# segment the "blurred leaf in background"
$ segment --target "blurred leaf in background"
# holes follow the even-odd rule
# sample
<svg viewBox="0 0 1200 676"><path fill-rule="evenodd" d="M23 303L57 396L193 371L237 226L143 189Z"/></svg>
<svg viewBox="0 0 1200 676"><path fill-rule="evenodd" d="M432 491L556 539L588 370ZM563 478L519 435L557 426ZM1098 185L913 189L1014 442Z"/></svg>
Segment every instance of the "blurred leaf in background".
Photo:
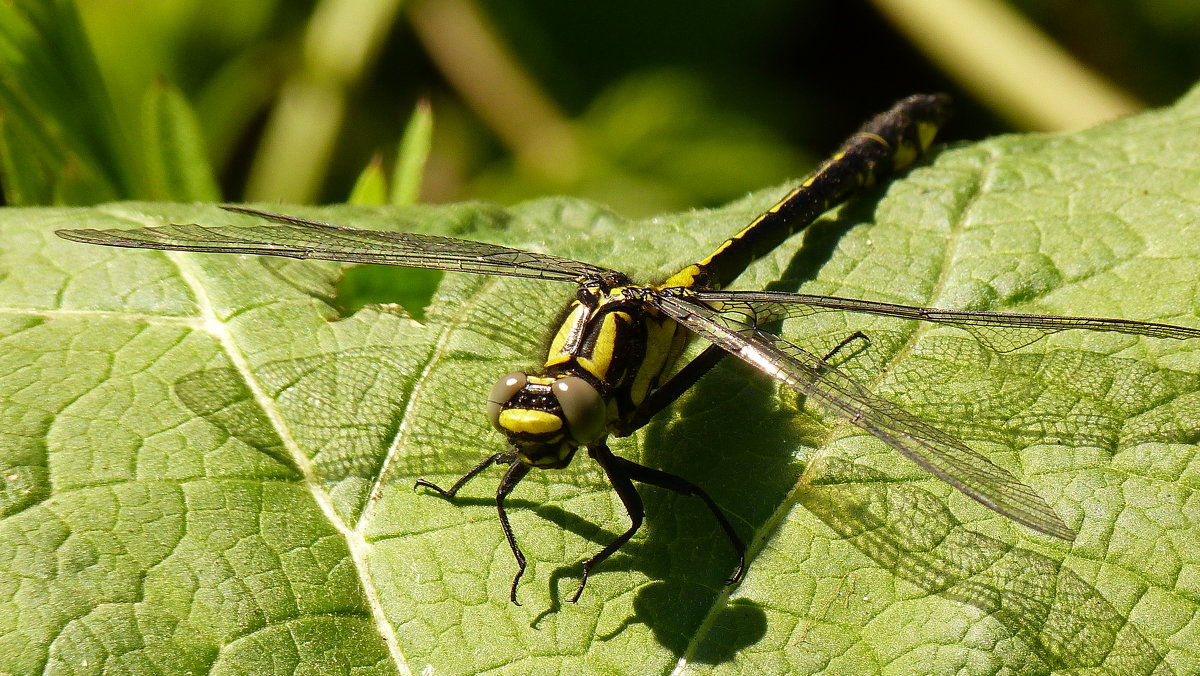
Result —
<svg viewBox="0 0 1200 676"><path fill-rule="evenodd" d="M457 0L268 2L176 0L15 0L0 7L0 179L8 204L87 204L116 199L210 199L215 185L225 200L345 201L372 156L390 173L402 132L421 98L429 99L436 117L420 197L437 203L479 196L508 203L550 192L590 197L632 215L721 203L755 188L803 173L863 118L913 91L949 90L963 105L949 137L978 137L1008 128L1000 117L1036 127L1056 124L1041 109L1067 107L1069 120L1108 115L1083 99L1058 101L1072 88L1050 77L1054 61L1106 89L1119 110L1174 100L1198 70L1200 27L1193 2L1015 3L984 0L946 0L934 6L912 0L836 3L769 0L689 2L686 12L669 3ZM963 92L972 92L994 108L985 111ZM1018 88L1012 92L988 78L1006 78Z"/></svg>
<svg viewBox="0 0 1200 676"><path fill-rule="evenodd" d="M1095 0L1088 2L1044 2L1040 0L1013 0L1013 5L1050 34L1079 60L1093 67L1119 86L1150 105L1163 105L1175 97L1193 82L1200 68L1200 4L1191 0Z"/></svg>

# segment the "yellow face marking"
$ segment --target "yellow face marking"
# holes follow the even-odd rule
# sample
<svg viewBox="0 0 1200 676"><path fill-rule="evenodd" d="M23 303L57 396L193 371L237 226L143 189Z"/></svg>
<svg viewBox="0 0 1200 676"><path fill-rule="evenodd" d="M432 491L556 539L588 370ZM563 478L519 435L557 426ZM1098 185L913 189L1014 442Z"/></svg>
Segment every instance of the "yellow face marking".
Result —
<svg viewBox="0 0 1200 676"><path fill-rule="evenodd" d="M543 411L524 409L508 409L501 412L499 418L499 424L503 429L513 433L522 434L545 434L557 431L562 428L563 422L560 417Z"/></svg>
<svg viewBox="0 0 1200 676"><path fill-rule="evenodd" d="M536 467L551 467L560 466L570 453L570 448L565 444L559 444L555 449L555 455L541 455L531 458L522 454L523 461L527 464Z"/></svg>

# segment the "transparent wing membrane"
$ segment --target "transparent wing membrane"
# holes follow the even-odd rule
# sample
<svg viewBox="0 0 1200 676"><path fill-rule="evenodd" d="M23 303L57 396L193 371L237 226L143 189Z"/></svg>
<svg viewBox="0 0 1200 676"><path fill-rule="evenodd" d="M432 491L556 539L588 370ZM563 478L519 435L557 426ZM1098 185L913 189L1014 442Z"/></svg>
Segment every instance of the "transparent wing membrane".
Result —
<svg viewBox="0 0 1200 676"><path fill-rule="evenodd" d="M694 291L689 296L748 326L760 326L785 319L803 317L822 311L849 311L907 319L958 327L970 332L980 342L999 352L1008 352L1034 343L1048 335L1072 329L1123 333L1157 338L1184 339L1200 337L1200 330L1165 324L1121 319L974 311L946 310L838 297L778 292L728 291Z"/></svg>
<svg viewBox="0 0 1200 676"><path fill-rule="evenodd" d="M276 226L205 226L194 224L179 224L124 230L58 230L57 235L69 240L109 246L197 252L268 255L305 259L316 259L355 263L379 264L564 281L579 281L584 278L598 276L614 280L625 280L621 273L570 259L480 242L440 236L355 229L317 221L239 207L225 207L228 211L260 217L281 224Z"/></svg>
<svg viewBox="0 0 1200 676"><path fill-rule="evenodd" d="M1017 349L1061 330L1080 329L1173 339L1200 338L1199 329L1121 319L947 310L845 298L780 292L718 291L684 288L631 287L629 291L693 331L881 439L939 478L997 512L1047 534L1071 540L1075 535L1032 489L961 442L931 426L895 404L877 396L818 357L760 328L778 321L825 311L851 311L954 326L971 332L981 343L1001 352ZM491 244L440 236L363 230L231 205L225 209L277 222L275 226L206 226L187 224L125 230L59 230L58 235L70 240L112 246L202 252L252 254L417 267L464 272L578 282L595 279L611 287L629 284L624 274L570 259Z"/></svg>
<svg viewBox="0 0 1200 676"><path fill-rule="evenodd" d="M877 396L818 357L777 336L759 329L770 323L826 311L851 311L954 326L969 331L982 343L1000 352L1012 351L1056 332L1072 329L1114 332L1159 338L1183 339L1200 337L1199 329L1121 319L947 310L845 298L794 293L634 287L630 291L696 333L798 391L857 426L877 436L928 471L984 505L1036 530L1069 540L1075 534L1032 489L961 442L935 428L895 404ZM231 205L225 209L274 221L276 226L207 226L185 224L127 230L58 230L65 239L110 246L204 252L266 255L360 263L370 263L576 282L598 278L611 286L628 284L624 274L575 260L484 243L439 236L363 230Z"/></svg>
<svg viewBox="0 0 1200 676"><path fill-rule="evenodd" d="M759 331L737 314L723 314L715 308L680 297L665 294L651 297L650 302L684 326L806 396L813 401L881 439L940 479L998 513L1041 532L1071 541L1076 535L1038 494L1014 476L952 437L926 423L897 405L877 396L821 359L777 336Z"/></svg>

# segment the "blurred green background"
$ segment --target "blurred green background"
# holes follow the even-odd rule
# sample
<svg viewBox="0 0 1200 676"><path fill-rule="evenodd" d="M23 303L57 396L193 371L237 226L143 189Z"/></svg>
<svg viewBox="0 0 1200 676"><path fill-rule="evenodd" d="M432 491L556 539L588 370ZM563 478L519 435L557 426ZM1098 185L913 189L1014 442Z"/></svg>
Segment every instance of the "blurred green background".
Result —
<svg viewBox="0 0 1200 676"><path fill-rule="evenodd" d="M970 139L1011 130L1076 128L1175 99L1200 71L1200 4L1192 0L863 0L848 2L776 0L575 3L558 0L254 0L11 0L0 5L0 187L8 205L87 204L117 199L391 203L442 202L479 198L508 203L546 194L584 195L632 216L722 203L752 190L802 175L862 121L910 92L947 90L959 103L959 113L942 139Z"/></svg>

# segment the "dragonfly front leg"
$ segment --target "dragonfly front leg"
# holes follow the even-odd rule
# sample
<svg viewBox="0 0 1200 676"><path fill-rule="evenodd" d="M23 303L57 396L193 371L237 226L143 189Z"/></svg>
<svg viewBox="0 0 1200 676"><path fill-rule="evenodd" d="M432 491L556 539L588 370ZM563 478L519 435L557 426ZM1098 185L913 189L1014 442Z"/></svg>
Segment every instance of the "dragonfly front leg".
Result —
<svg viewBox="0 0 1200 676"><path fill-rule="evenodd" d="M423 478L416 481L414 487L426 487L434 490L445 498L452 499L463 486L493 464L511 464L517 461L519 455L515 449L494 454L485 459L470 470L452 485L451 489L444 489Z"/></svg>
<svg viewBox="0 0 1200 676"><path fill-rule="evenodd" d="M512 465L502 478L496 493L497 509L503 532L517 562L518 569L510 588L510 600L516 605L520 605L516 598L517 586L526 568L526 559L517 542L507 514L505 500L523 478L527 475L531 468L519 460L519 453L514 449L494 454L483 460L464 475L450 489L444 489L424 479L418 479L415 487L421 486L433 489L447 499L453 499L463 486L493 464L499 465L506 464Z"/></svg>
<svg viewBox="0 0 1200 676"><path fill-rule="evenodd" d="M521 605L517 600L516 596L518 584L526 569L526 560L517 542L512 528L510 524L504 503L506 498L523 478L527 475L531 468L530 466L518 461L505 473L497 490L496 501L500 522L507 541L518 564L518 570L513 579L510 589L510 600L515 605Z"/></svg>

